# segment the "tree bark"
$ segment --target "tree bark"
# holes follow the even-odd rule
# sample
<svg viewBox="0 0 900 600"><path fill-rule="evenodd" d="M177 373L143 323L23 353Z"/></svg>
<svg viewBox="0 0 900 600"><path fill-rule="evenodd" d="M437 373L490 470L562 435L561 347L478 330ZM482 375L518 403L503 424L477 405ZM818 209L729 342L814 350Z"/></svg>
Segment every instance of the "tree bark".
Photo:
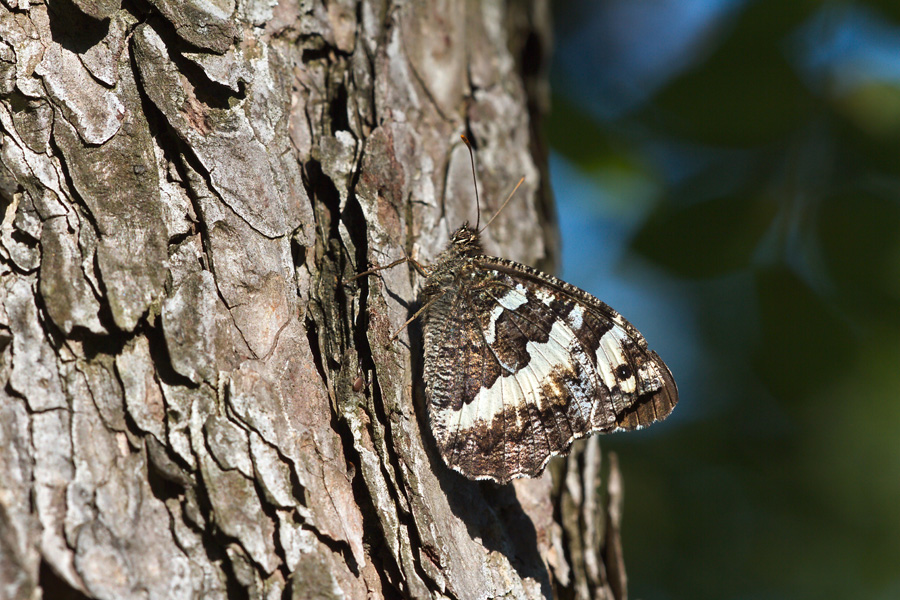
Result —
<svg viewBox="0 0 900 600"><path fill-rule="evenodd" d="M63 0L51 3L5 0L0 5L0 215L0 596L14 598L346 597L351 598L626 597L617 521L621 486L614 468L609 483L610 511L599 502L599 450L595 440L555 466L556 474L503 486L468 481L444 467L430 439L422 403L421 340L415 323L393 344L388 336L411 315L421 279L406 266L343 284L370 263L384 264L409 254L427 263L447 242L450 231L476 215L468 154L458 137L465 132L476 145L483 214L492 214L521 174L527 182L486 233L489 252L547 268L553 266L554 225L539 121L547 105L545 70L549 38L548 8L543 0L402 2L302 1Z"/></svg>

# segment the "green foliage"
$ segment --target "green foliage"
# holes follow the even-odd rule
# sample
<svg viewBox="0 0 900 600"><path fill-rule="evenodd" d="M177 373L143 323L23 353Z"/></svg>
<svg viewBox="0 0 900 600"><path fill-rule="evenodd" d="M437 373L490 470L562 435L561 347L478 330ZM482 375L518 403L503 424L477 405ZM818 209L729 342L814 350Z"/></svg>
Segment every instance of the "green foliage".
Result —
<svg viewBox="0 0 900 600"><path fill-rule="evenodd" d="M804 113L809 110L812 100L784 52L785 36L793 30L817 3L768 0L752 3L739 17L728 35L712 51L708 58L673 80L645 107L645 113L637 116L642 120L654 119L661 131L702 143L742 146L777 141L802 125Z"/></svg>
<svg viewBox="0 0 900 600"><path fill-rule="evenodd" d="M750 266L754 255L764 235L771 226L777 210L777 204L772 199L760 196L747 195L743 196L724 196L691 204L661 203L647 219L634 238L633 249L679 277L692 278L720 276Z"/></svg>
<svg viewBox="0 0 900 600"><path fill-rule="evenodd" d="M690 309L695 344L703 349L682 380L676 424L631 436L614 437L605 447L619 451L626 484L625 548L632 596L647 598L900 598L900 510L896 509L900 492L900 300L900 77L863 79L842 87L831 77L808 73L793 52L798 34L822 9L863 8L900 33L900 3L882 1L865 3L762 0L750 3L706 35L706 50L634 108L611 120L593 119L575 98L584 99L576 84L558 85L548 132L554 149L601 181L614 170L651 182L660 192L634 231L629 257L653 266L658 277L669 277Z"/></svg>

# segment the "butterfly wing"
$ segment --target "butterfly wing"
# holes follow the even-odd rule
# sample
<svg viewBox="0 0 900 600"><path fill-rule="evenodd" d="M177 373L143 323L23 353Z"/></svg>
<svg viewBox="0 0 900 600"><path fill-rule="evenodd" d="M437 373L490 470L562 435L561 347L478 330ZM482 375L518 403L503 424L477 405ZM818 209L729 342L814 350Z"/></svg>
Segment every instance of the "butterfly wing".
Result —
<svg viewBox="0 0 900 600"><path fill-rule="evenodd" d="M578 288L523 265L494 257L478 257L470 270L429 309L425 323L425 348L426 396L437 446L448 465L471 478L504 481L517 477L539 475L552 456L565 453L575 439L592 433L639 428L666 417L677 402L677 389L667 366L648 347L641 334L610 307Z"/></svg>

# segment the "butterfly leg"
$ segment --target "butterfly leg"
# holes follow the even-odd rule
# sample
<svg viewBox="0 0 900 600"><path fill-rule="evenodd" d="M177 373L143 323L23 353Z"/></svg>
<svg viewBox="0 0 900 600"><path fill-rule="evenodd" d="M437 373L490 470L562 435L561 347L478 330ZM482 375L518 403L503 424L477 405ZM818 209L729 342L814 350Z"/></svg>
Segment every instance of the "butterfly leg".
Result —
<svg viewBox="0 0 900 600"><path fill-rule="evenodd" d="M442 292L424 304L426 305L415 312L417 313L407 319L405 323L391 336L391 341L393 342L407 326L414 321L433 304L439 300L445 294Z"/></svg>
<svg viewBox="0 0 900 600"><path fill-rule="evenodd" d="M412 264L419 274L427 278L430 274L426 266L421 264L416 260L410 257L407 257L408 262L412 263Z"/></svg>
<svg viewBox="0 0 900 600"><path fill-rule="evenodd" d="M416 270L418 272L423 276L427 277L431 274L428 271L427 267L418 262L417 260L405 254L403 258L397 260L387 265L373 267L348 279L344 279L343 283L347 284L360 278L384 270L394 267L407 262L411 263Z"/></svg>
<svg viewBox="0 0 900 600"><path fill-rule="evenodd" d="M390 341L395 341L401 332L411 323L416 319L432 305L444 295L444 291L430 300L424 305L411 317L390 337Z"/></svg>
<svg viewBox="0 0 900 600"><path fill-rule="evenodd" d="M406 262L412 262L416 264L414 260L407 256L403 258L395 261L387 265L374 267L352 277L344 280L344 285L365 276L370 275L382 270L388 269Z"/></svg>

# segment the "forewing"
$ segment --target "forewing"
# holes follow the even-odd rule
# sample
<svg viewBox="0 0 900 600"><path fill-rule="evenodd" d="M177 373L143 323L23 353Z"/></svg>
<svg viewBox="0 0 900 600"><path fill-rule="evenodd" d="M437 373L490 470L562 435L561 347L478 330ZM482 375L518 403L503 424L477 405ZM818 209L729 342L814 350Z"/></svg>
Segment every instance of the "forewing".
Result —
<svg viewBox="0 0 900 600"><path fill-rule="evenodd" d="M583 290L527 266L499 258L485 257L478 263L486 272L497 273L496 277L500 279L507 277L536 297L554 315L562 315L573 330L576 337L590 358L595 371L600 376L603 392L593 407L590 431L609 431L638 429L663 419L670 414L678 399L677 388L668 367L656 353L650 350L640 332L612 308Z"/></svg>

